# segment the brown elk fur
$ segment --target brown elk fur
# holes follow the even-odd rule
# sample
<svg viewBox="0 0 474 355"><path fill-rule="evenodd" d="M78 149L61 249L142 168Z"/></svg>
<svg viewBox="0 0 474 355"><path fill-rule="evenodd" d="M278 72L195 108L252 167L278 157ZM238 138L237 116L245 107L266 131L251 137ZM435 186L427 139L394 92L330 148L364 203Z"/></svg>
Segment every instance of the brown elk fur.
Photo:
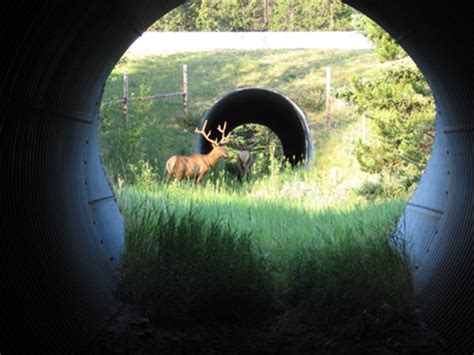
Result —
<svg viewBox="0 0 474 355"><path fill-rule="evenodd" d="M209 138L210 134L205 132L207 121L205 121L202 130L195 129L195 132L203 135L203 137L211 143L213 148L208 154L194 154L187 156L181 156L177 155L170 157L166 163L166 170L167 174L166 179L167 182L174 178L178 181L185 179L193 179L196 183L200 183L207 172L216 165L221 157L227 157L227 151L221 146L228 141L229 135L225 136L226 122L224 123L224 127L222 128L218 125L218 129L222 134L222 138L219 140L212 140Z"/></svg>

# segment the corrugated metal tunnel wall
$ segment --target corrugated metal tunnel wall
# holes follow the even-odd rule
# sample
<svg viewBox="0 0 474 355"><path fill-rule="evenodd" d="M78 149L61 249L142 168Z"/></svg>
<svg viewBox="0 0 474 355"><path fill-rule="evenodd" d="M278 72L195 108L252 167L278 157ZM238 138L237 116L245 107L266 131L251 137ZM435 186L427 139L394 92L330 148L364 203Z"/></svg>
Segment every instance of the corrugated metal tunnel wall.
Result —
<svg viewBox="0 0 474 355"><path fill-rule="evenodd" d="M346 0L348 4L352 5L382 25L412 57L424 74L431 87L437 105L437 130L431 158L415 193L409 202L399 226L400 230L410 244L415 278L416 294L425 306L425 316L428 325L443 338L449 348L470 351L474 351L472 282L473 277L474 173L474 77L472 68L474 39L474 12L472 7L468 8L459 5L449 6L445 3L397 1Z"/></svg>
<svg viewBox="0 0 474 355"><path fill-rule="evenodd" d="M0 58L0 306L0 352L6 353L79 350L87 345L117 310L116 283L117 259L123 236L123 223L100 164L97 147L98 108L103 85L114 65L126 49L153 21L181 2L148 0L52 1L7 1L2 4L0 39L3 54ZM473 23L474 17L472 7L432 2L357 0L346 1L379 22L401 43L422 69L431 86L437 102L438 127L433 156L417 191L410 203L399 226L412 241L417 294L423 302L428 326L442 336L450 350L473 351L472 285L474 153Z"/></svg>
<svg viewBox="0 0 474 355"><path fill-rule="evenodd" d="M243 88L228 93L219 99L205 114L202 121L208 120L207 128L213 131L211 137L219 137L217 127L227 121L227 132L230 132L237 127L249 123L261 124L272 130L278 137L282 145L284 155L290 163L295 164L302 162L307 166L311 164L313 156L313 144L311 134L307 124L307 119L302 109L297 106L294 102L281 93L271 89L255 88ZM198 140L198 152L207 153L212 149L211 144L199 135Z"/></svg>

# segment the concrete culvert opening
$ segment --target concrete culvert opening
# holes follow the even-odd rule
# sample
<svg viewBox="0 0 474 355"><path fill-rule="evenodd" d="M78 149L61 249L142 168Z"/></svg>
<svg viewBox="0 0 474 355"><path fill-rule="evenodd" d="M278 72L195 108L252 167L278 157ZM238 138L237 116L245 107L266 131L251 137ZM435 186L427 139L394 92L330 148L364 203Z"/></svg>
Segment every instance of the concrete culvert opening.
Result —
<svg viewBox="0 0 474 355"><path fill-rule="evenodd" d="M264 125L275 133L281 141L285 158L293 165L302 164L311 166L313 156L313 144L306 117L302 109L297 106L294 102L282 94L274 90L259 88L244 88L226 94L215 103L204 116L202 121L208 120L208 128L217 133L217 127L227 121L228 132L242 125L252 123ZM198 140L198 152L206 153L211 150L211 144L200 136Z"/></svg>
<svg viewBox="0 0 474 355"><path fill-rule="evenodd" d="M66 5L40 2L8 4L1 13L3 29L0 35L5 55L0 58L2 83L0 87L0 164L1 186L0 289L2 300L0 312L0 352L67 351L84 349L116 313L119 305L116 293L116 264L117 246L123 238L122 219L103 173L97 149L97 110L104 82L114 65L132 42L155 20L183 2L117 1L109 2L84 1ZM403 1L379 2L364 0L345 0L351 5L375 19L403 46L416 62L429 82L437 102L437 133L431 160L401 222L401 227L411 243L417 296L424 305L427 326L441 337L451 352L469 352L474 348L472 285L474 153L473 118L474 106L472 26L474 15L472 8L434 3Z"/></svg>

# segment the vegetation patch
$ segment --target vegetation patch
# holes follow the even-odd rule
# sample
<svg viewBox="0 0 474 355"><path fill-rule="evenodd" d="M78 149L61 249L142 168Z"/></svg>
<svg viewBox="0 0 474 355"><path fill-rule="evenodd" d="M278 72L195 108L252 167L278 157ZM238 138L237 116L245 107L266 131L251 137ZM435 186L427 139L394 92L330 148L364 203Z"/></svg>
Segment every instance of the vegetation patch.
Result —
<svg viewBox="0 0 474 355"><path fill-rule="evenodd" d="M304 318L316 319L319 323L340 324L358 315L362 311L377 313L384 307L394 307L411 303L412 288L410 264L404 250L395 248L390 242L382 230L375 230L367 233L366 228L356 224L355 226L345 227L341 236L337 238L325 237L318 244L299 251L290 262L289 278L292 280L289 291L289 302L298 306Z"/></svg>
<svg viewBox="0 0 474 355"><path fill-rule="evenodd" d="M133 188L125 188L120 192L119 203L127 221L125 242L122 259L122 290L127 299L146 305L156 322L176 324L211 321L240 322L257 322L294 307L306 318L321 321L340 321L369 307L397 306L408 301L411 294L411 274L405 251L392 245L389 236L403 208L403 201L387 202L372 206L355 205L344 208L327 210L294 210L290 207L279 207L270 201L260 204L221 189L214 202L196 201L194 187L175 183L169 187L159 185L155 191L138 191ZM276 208L282 210L277 227L273 218Z"/></svg>
<svg viewBox="0 0 474 355"><path fill-rule="evenodd" d="M181 323L219 321L255 321L269 314L272 310L273 287L264 258L252 244L251 235L222 225L218 219L208 221L191 209L182 214L162 208L152 199L144 198L137 204L123 208L127 221L126 238L122 260L122 291L128 299L148 306L153 318L160 323Z"/></svg>
<svg viewBox="0 0 474 355"><path fill-rule="evenodd" d="M391 237L408 197L429 156L432 102L422 77L411 61L401 59L389 64L379 62L374 53L347 51L284 50L280 51L228 51L180 54L141 58L125 57L113 71L105 90L104 101L120 98L122 73L129 72L131 97L174 91L180 87L181 64L188 64L190 81L190 116L187 122L183 119L180 100L152 102L130 101L130 120L125 126L120 107L104 106L102 110L101 154L126 222L126 235L121 268L121 289L125 299L145 306L156 322L175 325L197 322L224 322L248 324L293 314L306 321L328 324L356 324L368 313L374 321L381 310L398 309L410 303L412 292L411 268L405 247L393 241ZM185 155L193 153L195 138L192 132L207 109L225 92L256 84L282 91L306 111L315 144L314 166L309 169L286 167L279 158L282 149L277 138L260 126L240 127L231 133L237 145L229 148L230 156L211 170L199 186L185 181L164 184L165 161L173 154ZM256 156L249 178L241 183L235 178L237 151L256 143L251 149ZM330 133L325 130L325 68L329 64L332 70L332 100ZM365 111L368 121L366 141L361 140L361 116Z"/></svg>
<svg viewBox="0 0 474 355"><path fill-rule="evenodd" d="M175 154L190 154L195 150L196 136L192 133L205 113L219 97L240 87L256 86L276 89L286 95L305 111L314 136L316 159L323 156L328 158L328 166L318 162L317 173L328 176L334 160L326 154L317 154L321 150L331 147L336 150L346 142L329 141L333 135L328 135L324 130L325 66L332 66L332 84L335 89L348 83L352 75L365 75L379 65L374 55L368 51L272 50L250 51L223 51L175 54L146 57L124 56L111 74L105 88L101 113L101 154L107 174L115 185L121 180L128 184L136 184L143 172L144 163L158 180L164 175L166 159ZM104 104L121 98L123 94L123 73L129 72L129 94L131 98L182 90L182 64L188 64L189 82L189 120L183 118L182 100L178 98L154 101L131 100L129 104L129 122L125 124L121 106ZM260 127L261 144L254 147L258 154L255 165L257 176L268 175L269 158L271 154L268 149L272 143L275 150L281 149L278 143L275 147L273 137ZM335 126L344 127L358 118L345 106L333 105L332 119ZM350 129L353 141L358 140L354 130ZM350 170L357 174L358 166L350 166ZM238 127L231 136L239 136ZM345 156L350 159L351 152Z"/></svg>

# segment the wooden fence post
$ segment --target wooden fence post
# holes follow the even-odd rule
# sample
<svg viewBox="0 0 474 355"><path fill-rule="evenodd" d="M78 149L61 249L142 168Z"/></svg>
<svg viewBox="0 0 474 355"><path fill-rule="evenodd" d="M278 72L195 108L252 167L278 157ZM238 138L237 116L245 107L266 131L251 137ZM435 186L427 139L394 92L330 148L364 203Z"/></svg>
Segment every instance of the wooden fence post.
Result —
<svg viewBox="0 0 474 355"><path fill-rule="evenodd" d="M188 124L189 108L189 100L188 77L188 69L187 65L183 65L183 87L181 92L176 92L152 95L140 97L130 97L129 92L129 76L128 72L124 72L123 77L123 96L121 99L117 99L101 103L101 107L103 107L117 104L122 104L122 110L124 117L124 123L126 128L128 126L129 116L129 102L132 100L157 100L170 98L175 97L182 97L183 102L184 120Z"/></svg>
<svg viewBox="0 0 474 355"><path fill-rule="evenodd" d="M129 114L129 105L128 107L129 99L129 79L128 72L124 72L124 78L123 97L123 110L125 126L129 125L128 124Z"/></svg>
<svg viewBox="0 0 474 355"><path fill-rule="evenodd" d="M268 25L269 24L270 6L270 0L263 0L263 10L264 24L266 30Z"/></svg>
<svg viewBox="0 0 474 355"><path fill-rule="evenodd" d="M183 66L183 108L184 120L187 124L188 122L189 115L188 108L189 101L188 84L188 67L185 63Z"/></svg>
<svg viewBox="0 0 474 355"><path fill-rule="evenodd" d="M331 119L330 115L331 103L330 97L331 83L331 70L330 66L327 66L326 69L326 105L325 103L326 108L325 112L326 122L326 131L329 133L331 130Z"/></svg>
<svg viewBox="0 0 474 355"><path fill-rule="evenodd" d="M364 144L366 143L367 129L367 119L365 111L362 115L362 143Z"/></svg>

